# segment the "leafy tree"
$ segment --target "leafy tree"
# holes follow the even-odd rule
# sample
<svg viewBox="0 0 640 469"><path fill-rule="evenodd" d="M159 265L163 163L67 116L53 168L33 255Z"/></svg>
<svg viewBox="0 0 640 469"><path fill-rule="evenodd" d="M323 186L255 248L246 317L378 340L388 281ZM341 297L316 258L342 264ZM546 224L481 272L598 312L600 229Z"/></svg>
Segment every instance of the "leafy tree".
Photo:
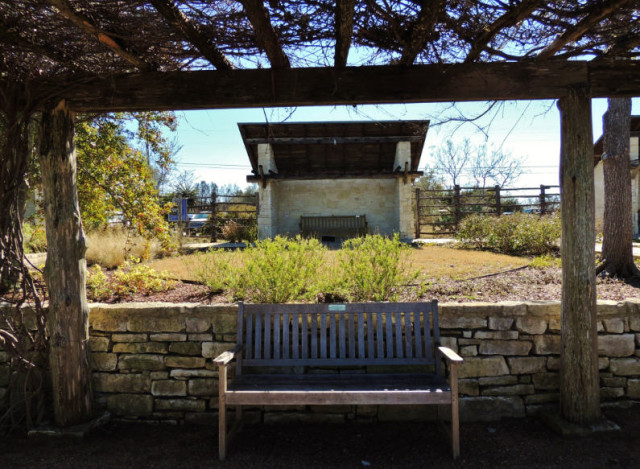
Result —
<svg viewBox="0 0 640 469"><path fill-rule="evenodd" d="M602 262L597 268L598 273L625 278L640 275L640 271L634 263L632 249L633 234L632 217L632 202L629 153L630 147L630 130L631 98L608 98L608 109L603 118L604 128L604 152L602 157L604 178L604 193L605 199Z"/></svg>

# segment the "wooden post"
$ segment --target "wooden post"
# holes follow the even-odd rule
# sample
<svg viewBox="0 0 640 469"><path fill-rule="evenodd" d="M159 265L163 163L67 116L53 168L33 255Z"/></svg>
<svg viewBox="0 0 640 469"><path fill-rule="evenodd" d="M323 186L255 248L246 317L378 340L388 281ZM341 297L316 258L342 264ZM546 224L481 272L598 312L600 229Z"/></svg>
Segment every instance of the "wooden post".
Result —
<svg viewBox="0 0 640 469"><path fill-rule="evenodd" d="M499 217L500 216L502 212L501 203L501 197L500 186L496 184L494 188L495 196L496 213Z"/></svg>
<svg viewBox="0 0 640 469"><path fill-rule="evenodd" d="M416 239L420 238L421 233L420 214L420 189L416 187L416 202L415 223L415 237Z"/></svg>
<svg viewBox="0 0 640 469"><path fill-rule="evenodd" d="M215 242L217 239L217 232L218 232L216 212L217 208L217 194L214 189L211 194L211 242Z"/></svg>
<svg viewBox="0 0 640 469"><path fill-rule="evenodd" d="M454 185L454 214L455 232L457 232L459 224L461 220L461 189L459 185Z"/></svg>
<svg viewBox="0 0 640 469"><path fill-rule="evenodd" d="M560 400L562 417L576 424L588 425L601 419L600 406L596 313L595 256L595 211L590 89L586 85L569 88L567 95L558 101L561 119L561 140L560 173L562 221L562 335Z"/></svg>
<svg viewBox="0 0 640 469"><path fill-rule="evenodd" d="M45 110L42 115L40 130L41 145L39 159L42 176L48 254L44 273L49 293L48 331L50 336L50 356L49 361L53 387L53 399L55 420L58 425L70 425L88 420L92 413L92 395L88 348L88 308L85 283L86 269L85 253L86 247L77 194L77 179L76 156L74 144L74 117L63 99L55 108Z"/></svg>
<svg viewBox="0 0 640 469"><path fill-rule="evenodd" d="M540 210L540 214L545 216L546 212L546 186L544 185L540 185L540 193L539 198Z"/></svg>

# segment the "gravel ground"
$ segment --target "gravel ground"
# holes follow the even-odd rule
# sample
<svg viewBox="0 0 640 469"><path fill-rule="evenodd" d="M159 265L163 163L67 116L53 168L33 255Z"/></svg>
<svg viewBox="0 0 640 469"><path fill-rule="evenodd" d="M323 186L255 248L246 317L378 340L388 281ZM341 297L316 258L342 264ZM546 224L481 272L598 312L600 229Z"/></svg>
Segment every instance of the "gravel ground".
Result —
<svg viewBox="0 0 640 469"><path fill-rule="evenodd" d="M611 468L640 468L640 404L630 409L614 409L607 411L607 417L620 425L623 431L577 439L563 439L552 432L536 419L509 419L498 422L461 424L461 459L452 461L448 444L435 423L311 424L246 425L230 444L227 462L219 463L217 459L217 436L215 427L155 425L112 423L79 441L54 438L33 440L16 437L0 439L0 467L5 468L182 468L218 467L227 468L303 468L423 467L442 468L560 468L564 469Z"/></svg>

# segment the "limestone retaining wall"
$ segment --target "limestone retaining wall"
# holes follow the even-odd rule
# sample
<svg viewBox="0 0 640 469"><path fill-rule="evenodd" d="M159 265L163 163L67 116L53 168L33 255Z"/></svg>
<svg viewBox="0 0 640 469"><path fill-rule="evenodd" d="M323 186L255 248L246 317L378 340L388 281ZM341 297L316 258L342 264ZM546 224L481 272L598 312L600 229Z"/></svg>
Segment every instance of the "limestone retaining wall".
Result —
<svg viewBox="0 0 640 469"><path fill-rule="evenodd" d="M105 407L116 417L127 419L215 423L217 419L217 370L211 362L214 357L235 344L236 310L235 305L142 304L92 305L90 317L90 341L94 388L98 404ZM459 370L462 421L485 420L531 415L544 408L556 407L558 400L560 337L560 304L556 302L505 302L501 303L440 304L440 319L442 342L460 353L466 360ZM640 399L640 300L619 303L602 301L598 303L599 358L602 402L617 405ZM245 418L257 421L275 421L285 419L342 421L346 419L374 420L427 419L433 416L435 406L326 406L308 408L303 406L246 409ZM9 378L6 354L0 351L0 397Z"/></svg>

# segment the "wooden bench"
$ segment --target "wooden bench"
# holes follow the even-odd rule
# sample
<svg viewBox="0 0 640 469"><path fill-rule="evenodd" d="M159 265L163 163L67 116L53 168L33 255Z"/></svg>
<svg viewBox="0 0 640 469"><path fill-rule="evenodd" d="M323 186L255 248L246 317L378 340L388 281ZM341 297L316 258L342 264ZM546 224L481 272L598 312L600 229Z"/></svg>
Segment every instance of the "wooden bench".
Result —
<svg viewBox="0 0 640 469"><path fill-rule="evenodd" d="M225 460L227 432L226 405L236 405L236 420L241 422L241 405L322 405L437 404L451 406L450 435L454 458L459 457L459 434L457 366L462 360L455 352L439 345L439 333L437 301L421 303L305 304L239 304L237 343L233 350L221 354L213 362L219 366L219 460ZM292 368L308 370L315 367L348 368L339 374L297 373L284 373ZM236 365L235 378L228 382L228 366L234 360ZM445 359L449 369L449 382L445 379L441 359ZM282 369L282 373L264 373L264 367ZM395 366L416 371L393 373ZM385 373L372 372L371 366L384 367ZM263 368L262 373L251 373L256 370Z"/></svg>
<svg viewBox="0 0 640 469"><path fill-rule="evenodd" d="M363 236L367 233L367 223L365 215L357 215L353 216L301 216L300 223L300 228L302 236L311 236L318 237L329 236L337 238L345 238Z"/></svg>

